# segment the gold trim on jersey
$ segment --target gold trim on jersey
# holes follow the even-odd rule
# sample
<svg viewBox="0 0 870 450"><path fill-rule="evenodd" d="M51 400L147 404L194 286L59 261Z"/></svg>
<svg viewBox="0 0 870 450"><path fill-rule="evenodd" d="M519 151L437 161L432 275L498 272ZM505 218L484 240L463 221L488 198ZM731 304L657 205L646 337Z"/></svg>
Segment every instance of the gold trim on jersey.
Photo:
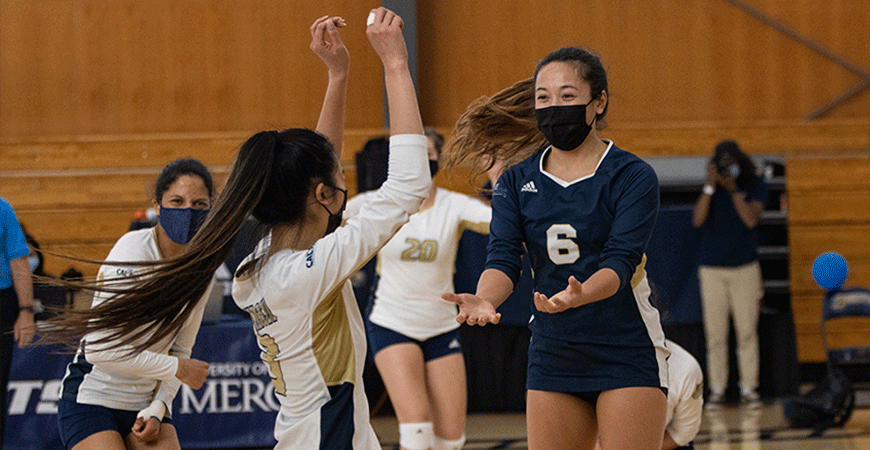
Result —
<svg viewBox="0 0 870 450"><path fill-rule="evenodd" d="M645 253L643 253L641 262L638 265L631 279L631 288L634 289L644 280L646 276L645 265L647 261L647 257Z"/></svg>
<svg viewBox="0 0 870 450"><path fill-rule="evenodd" d="M313 312L312 321L312 349L327 387L347 382L355 383L355 356L352 337L342 292L345 283L340 283L324 300L319 303Z"/></svg>
<svg viewBox="0 0 870 450"><path fill-rule="evenodd" d="M464 230L470 230L482 234L489 235L490 222L474 222L465 220L461 220L458 225L460 233Z"/></svg>

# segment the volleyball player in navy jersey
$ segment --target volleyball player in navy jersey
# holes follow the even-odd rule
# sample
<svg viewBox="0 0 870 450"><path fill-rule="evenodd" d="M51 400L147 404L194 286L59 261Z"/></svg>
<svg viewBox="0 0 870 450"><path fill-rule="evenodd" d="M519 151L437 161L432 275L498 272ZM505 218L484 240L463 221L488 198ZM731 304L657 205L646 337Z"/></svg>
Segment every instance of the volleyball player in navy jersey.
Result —
<svg viewBox="0 0 870 450"><path fill-rule="evenodd" d="M598 58L584 49L569 47L552 52L539 62L533 80L521 82L493 97L473 104L458 122L448 150L452 164L487 154L509 166L493 190L491 233L487 262L475 294L443 294L443 298L459 304L458 321L474 325L498 323L500 316L495 309L508 297L520 275L522 253L528 251L535 287L527 384L527 421L529 449L593 448L598 438L602 449L660 449L665 424L668 356L657 310L650 304L644 252L657 216L659 197L657 178L651 167L637 157L598 137L597 128L607 109L609 97L606 74Z"/></svg>

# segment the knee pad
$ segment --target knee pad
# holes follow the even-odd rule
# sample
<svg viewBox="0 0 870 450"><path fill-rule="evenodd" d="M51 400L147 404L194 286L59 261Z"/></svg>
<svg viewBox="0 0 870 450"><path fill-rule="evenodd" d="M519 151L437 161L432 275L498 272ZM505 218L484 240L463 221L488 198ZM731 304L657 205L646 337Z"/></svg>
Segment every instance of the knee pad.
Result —
<svg viewBox="0 0 870 450"><path fill-rule="evenodd" d="M400 446L408 450L427 450L433 446L434 434L432 422L425 422L421 423L399 423Z"/></svg>
<svg viewBox="0 0 870 450"><path fill-rule="evenodd" d="M446 440L436 436L434 436L433 449L436 450L460 450L464 444L466 439L465 433L459 439L455 440Z"/></svg>

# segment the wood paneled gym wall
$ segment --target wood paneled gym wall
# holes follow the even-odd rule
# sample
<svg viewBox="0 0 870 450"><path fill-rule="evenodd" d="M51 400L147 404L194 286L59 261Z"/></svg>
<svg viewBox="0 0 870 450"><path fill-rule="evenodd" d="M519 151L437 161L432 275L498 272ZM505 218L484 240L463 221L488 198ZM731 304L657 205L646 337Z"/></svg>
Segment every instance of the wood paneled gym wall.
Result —
<svg viewBox="0 0 870 450"><path fill-rule="evenodd" d="M860 155L870 152L870 88L870 41L864 38L870 13L862 1L795 2L788 0L665 0L645 3L626 0L521 0L505 1L417 0L418 89L424 122L447 132L472 100L495 92L533 74L534 64L550 50L567 45L583 45L599 53L609 73L611 102L604 136L641 156L709 155L718 139L736 138L749 153L781 153L788 158L793 291L801 362L822 360L817 332L819 291L808 277L809 264L820 251L843 249L853 268L850 284L870 285L869 255L858 252L868 240L866 165ZM253 130L315 125L326 81L322 63L308 48L310 22L324 14L343 15L350 25L341 33L352 55L344 161L353 190L353 155L367 138L383 132L383 92L381 67L364 34L364 20L378 0L278 1L176 0L0 0L0 191L45 248L100 260L129 224L133 211L149 206L149 188L160 168L175 157L194 156L206 162L222 181L236 148ZM471 187L461 176L440 175L439 183L470 193ZM49 257L46 270L59 275L71 262ZM840 97L842 101L816 121L805 119ZM747 12L746 6L777 22L779 29ZM72 263L89 275L96 270ZM870 342L870 331L858 335Z"/></svg>
<svg viewBox="0 0 870 450"><path fill-rule="evenodd" d="M233 131L315 125L327 79L323 63L308 48L311 22L324 14L343 15L349 24L342 36L353 58L349 86L348 127L382 127L382 87L380 64L364 33L367 12L380 3L376 0L335 0L314 2L203 0L190 1L82 0L0 0L0 136L20 138L61 135Z"/></svg>
<svg viewBox="0 0 870 450"><path fill-rule="evenodd" d="M631 125L691 122L756 124L774 121L799 121L865 79L744 12L727 0L669 0L650 2L623 0L592 0L567 2L558 0L477 1L444 0L418 2L421 106L426 122L451 126L471 101L482 95L490 95L522 79L532 76L536 62L550 51L568 45L584 46L598 53L608 72L610 87L609 124L615 128ZM747 4L870 73L870 41L858 37L866 34L869 12L865 2L838 0L823 2L796 2L785 0L745 0ZM857 97L831 112L829 118L846 119L870 116L870 90L864 90Z"/></svg>
<svg viewBox="0 0 870 450"><path fill-rule="evenodd" d="M849 264L849 274L845 285L870 287L870 199L870 151L822 157L796 157L788 160L790 266L792 303L796 327L799 361L825 361L819 322L822 300L824 291L813 281L811 267L816 257L823 252L833 251L843 255ZM838 319L828 324L829 343L834 347L870 345L870 319Z"/></svg>

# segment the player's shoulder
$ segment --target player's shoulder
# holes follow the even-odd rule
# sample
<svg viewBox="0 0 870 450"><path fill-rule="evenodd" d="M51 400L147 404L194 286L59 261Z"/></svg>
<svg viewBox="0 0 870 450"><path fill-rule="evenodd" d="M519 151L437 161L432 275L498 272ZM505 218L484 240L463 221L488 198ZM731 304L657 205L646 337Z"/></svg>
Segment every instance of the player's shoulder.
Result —
<svg viewBox="0 0 870 450"><path fill-rule="evenodd" d="M463 193L442 188L437 188L436 203L441 202L451 204L465 204L473 202L482 202L479 198Z"/></svg>
<svg viewBox="0 0 870 450"><path fill-rule="evenodd" d="M652 167L645 161L633 153L617 146L611 141L607 141L609 144L606 157L603 163L611 165L623 167L627 166L640 169L641 170L652 170Z"/></svg>
<svg viewBox="0 0 870 450"><path fill-rule="evenodd" d="M159 259L159 254L155 254L156 246L156 230L154 227L130 231L121 236L115 244L109 255L108 260L121 262L126 261L131 261L154 260Z"/></svg>
<svg viewBox="0 0 870 450"><path fill-rule="evenodd" d="M543 147L525 159L507 168L499 178L498 182L501 183L503 179L505 183L510 183L519 182L532 175L540 172L541 158L547 147Z"/></svg>
<svg viewBox="0 0 870 450"><path fill-rule="evenodd" d="M11 205L7 200L0 196L0 215L4 221L11 220L15 215L14 210Z"/></svg>
<svg viewBox="0 0 870 450"><path fill-rule="evenodd" d="M608 150L600 168L601 173L608 174L613 177L615 182L618 179L630 180L631 179L646 179L651 182L655 181L657 184L658 178L652 166L641 158L634 154L618 147L610 141ZM624 178L628 174L633 175L629 178Z"/></svg>

